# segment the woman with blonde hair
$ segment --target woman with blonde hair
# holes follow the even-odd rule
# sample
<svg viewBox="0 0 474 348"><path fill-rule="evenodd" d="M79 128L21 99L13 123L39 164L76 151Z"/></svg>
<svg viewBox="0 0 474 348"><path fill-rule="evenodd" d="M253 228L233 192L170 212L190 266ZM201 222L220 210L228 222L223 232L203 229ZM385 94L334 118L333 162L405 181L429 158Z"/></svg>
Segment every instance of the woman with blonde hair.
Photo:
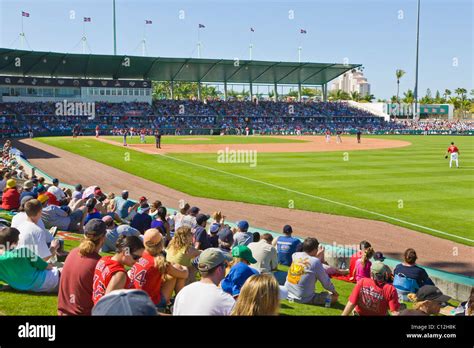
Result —
<svg viewBox="0 0 474 348"><path fill-rule="evenodd" d="M192 266L192 260L200 255L200 251L194 248L193 243L193 239L192 235L191 228L187 226L182 226L177 229L166 250L167 254L166 257L166 261L183 266L187 267L189 272L189 276L187 282L187 284L191 283L195 281L196 270L194 266Z"/></svg>
<svg viewBox="0 0 474 348"><path fill-rule="evenodd" d="M369 248L365 249L361 257L356 261L355 268L355 277L356 281L358 281L363 278L370 278L370 271L372 263L371 263L370 259L374 256L375 252L373 248L369 247Z"/></svg>
<svg viewBox="0 0 474 348"><path fill-rule="evenodd" d="M231 315L240 316L261 316L278 315L280 304L280 288L278 282L274 276L270 274L256 274L247 279L240 292L240 295L232 311Z"/></svg>

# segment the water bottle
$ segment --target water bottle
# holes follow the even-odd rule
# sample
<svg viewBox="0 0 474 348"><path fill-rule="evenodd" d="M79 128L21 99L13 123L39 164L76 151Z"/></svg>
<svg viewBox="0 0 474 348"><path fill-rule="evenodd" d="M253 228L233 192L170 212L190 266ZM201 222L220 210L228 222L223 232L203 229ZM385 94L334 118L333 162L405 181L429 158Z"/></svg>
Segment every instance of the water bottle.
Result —
<svg viewBox="0 0 474 348"><path fill-rule="evenodd" d="M330 308L331 307L332 295L329 293L326 298L325 301L325 306L326 308Z"/></svg>

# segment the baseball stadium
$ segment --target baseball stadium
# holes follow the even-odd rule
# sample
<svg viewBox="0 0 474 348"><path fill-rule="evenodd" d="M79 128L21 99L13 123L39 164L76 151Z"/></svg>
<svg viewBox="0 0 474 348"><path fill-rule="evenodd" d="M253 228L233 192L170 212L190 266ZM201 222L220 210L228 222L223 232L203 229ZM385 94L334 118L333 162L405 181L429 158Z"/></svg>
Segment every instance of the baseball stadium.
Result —
<svg viewBox="0 0 474 348"><path fill-rule="evenodd" d="M252 40L249 59L203 58L202 38L209 25L192 22L198 29L197 57L150 55L146 49L153 36L141 41L142 54L117 53L116 45L122 45L113 2L114 53L87 52L91 33L83 29L82 53L9 47L0 48L0 144L2 148L0 226L0 314L8 316L150 315L150 310L159 315L273 315L300 316L381 315L472 315L474 276L474 190L474 95L464 88L432 98L417 96L418 74L413 97L408 90L402 97L375 101L362 76L372 68L362 60L356 63L301 60L301 45L298 60L252 59ZM364 285L379 289L382 303L375 306L364 302ZM35 18L20 1L21 14L22 28L19 40L27 42L23 22ZM359 83L360 91L343 90L350 79ZM85 29L95 14L89 3L90 16L79 19ZM429 312L425 301L436 303L436 310ZM145 19L145 29L154 25L152 19ZM127 297L127 309L116 301ZM310 25L298 31L304 36ZM397 72L398 85L404 73ZM259 28L249 27L252 35Z"/></svg>

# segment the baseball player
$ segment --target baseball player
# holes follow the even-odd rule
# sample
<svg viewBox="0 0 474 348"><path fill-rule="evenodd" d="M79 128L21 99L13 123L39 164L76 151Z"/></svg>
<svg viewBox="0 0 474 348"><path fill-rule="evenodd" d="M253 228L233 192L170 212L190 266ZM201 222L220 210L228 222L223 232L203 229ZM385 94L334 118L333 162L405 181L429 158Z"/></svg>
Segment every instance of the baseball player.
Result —
<svg viewBox="0 0 474 348"><path fill-rule="evenodd" d="M331 132L328 128L325 133L325 135L326 143L330 143Z"/></svg>
<svg viewBox="0 0 474 348"><path fill-rule="evenodd" d="M357 142L360 143L361 143L361 134L362 134L360 130L358 130L356 136L357 134Z"/></svg>
<svg viewBox="0 0 474 348"><path fill-rule="evenodd" d="M162 136L159 130L156 130L155 133L155 140L156 148L161 149L161 136Z"/></svg>
<svg viewBox="0 0 474 348"><path fill-rule="evenodd" d="M146 143L145 137L146 133L145 129L141 129L140 134L140 142L144 144L145 143Z"/></svg>
<svg viewBox="0 0 474 348"><path fill-rule="evenodd" d="M128 131L127 129L123 129L122 131L123 141L123 146L127 146L127 137Z"/></svg>
<svg viewBox="0 0 474 348"><path fill-rule="evenodd" d="M339 129L336 133L337 143L342 143L342 139L341 137L342 131L340 130Z"/></svg>
<svg viewBox="0 0 474 348"><path fill-rule="evenodd" d="M95 129L95 137L98 138L99 137L99 133L100 129L98 124Z"/></svg>
<svg viewBox="0 0 474 348"><path fill-rule="evenodd" d="M451 145L448 147L445 158L447 159L449 154L450 156L449 167L452 168L452 164L453 160L456 164L456 167L459 168L458 158L459 156L459 150L454 144L454 142L451 142Z"/></svg>

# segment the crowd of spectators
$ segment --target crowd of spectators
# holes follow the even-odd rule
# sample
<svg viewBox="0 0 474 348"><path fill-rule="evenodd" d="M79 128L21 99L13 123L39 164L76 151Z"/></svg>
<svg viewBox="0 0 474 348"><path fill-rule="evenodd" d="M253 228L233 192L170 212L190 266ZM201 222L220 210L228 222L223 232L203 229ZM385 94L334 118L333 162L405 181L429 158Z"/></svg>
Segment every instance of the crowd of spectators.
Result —
<svg viewBox="0 0 474 348"><path fill-rule="evenodd" d="M117 195L103 192L98 185L84 188L79 184L72 189L62 186L57 178L48 184L44 178L19 174L12 157L4 160L0 184L3 192L2 208L14 215L11 225L0 229L0 267L0 280L16 290L58 294L58 315L157 315L278 315L282 298L303 304L329 307L340 301L338 290L331 277L355 283L342 315L436 315L450 298L442 294L422 267L416 264L418 257L415 250L410 248L404 252L404 261L391 270L384 262L385 258L367 241L360 242L358 250L353 252L347 269L330 266L325 260L326 250L314 236L301 240L293 236L293 227L285 225L280 236L274 239L271 234L254 232L246 219L230 225L221 211L208 215L199 208L181 200L176 213L170 213L159 200L150 200L143 196L133 201L126 190ZM66 252L60 235L55 234L58 230L83 234L79 247ZM465 314L472 315L472 297L462 308ZM414 302L413 310L404 308L401 299ZM289 267L287 272L278 271L279 264ZM6 141L3 151L11 151L11 145ZM315 291L319 281L321 291Z"/></svg>
<svg viewBox="0 0 474 348"><path fill-rule="evenodd" d="M14 103L0 103L0 136L16 133L32 135L54 133L69 134L75 125L79 126L83 134L92 134L98 125L102 134L117 134L123 129L143 129L151 134L154 129L159 128L166 134L198 134L193 130L199 130L200 134L218 133L227 134L242 134L247 127L251 129L251 134L281 135L292 134L320 134L328 130L332 132L355 133L359 130L370 134L375 132L390 133L402 133L408 131L418 131L427 134L431 132L465 133L474 131L474 122L455 120L398 120L386 121L382 118L343 102L308 102L236 101L208 100L203 101L189 100L156 100L152 104L135 102L131 103L117 103L95 102L95 115L83 116L67 116L58 114L54 102Z"/></svg>

